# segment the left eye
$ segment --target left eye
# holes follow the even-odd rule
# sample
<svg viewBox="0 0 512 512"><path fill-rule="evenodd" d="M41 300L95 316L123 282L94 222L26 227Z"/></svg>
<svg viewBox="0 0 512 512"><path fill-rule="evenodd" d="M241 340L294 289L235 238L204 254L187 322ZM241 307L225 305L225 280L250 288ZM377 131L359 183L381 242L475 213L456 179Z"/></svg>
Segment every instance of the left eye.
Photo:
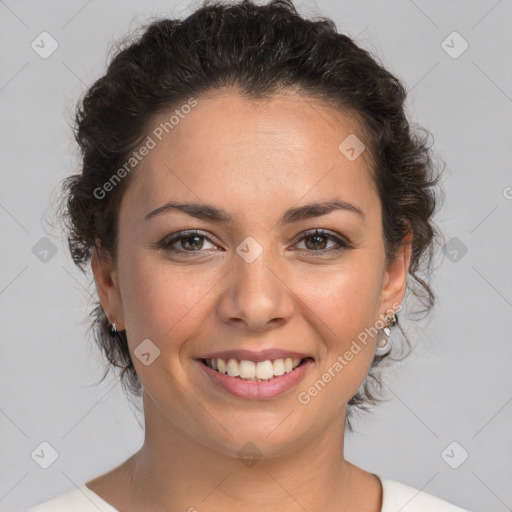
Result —
<svg viewBox="0 0 512 512"><path fill-rule="evenodd" d="M325 253L350 248L350 244L339 238L330 232L326 232L317 229L311 232L304 233L295 245L305 242L306 250L310 252ZM167 241L165 239L159 246L169 251L174 252L189 253L198 252L204 249L204 241L207 240L214 248L215 246L206 235L204 235L199 232L193 231L194 232L182 233L174 237ZM334 247L326 248L328 241L334 242ZM172 247L177 243L181 243L181 248Z"/></svg>
<svg viewBox="0 0 512 512"><path fill-rule="evenodd" d="M331 233L325 232L316 229L313 233L307 233L300 238L299 243L304 242L307 249L311 249L315 252L327 252L340 250L344 248L348 248L350 246L342 240ZM326 249L325 247L329 240L335 243L334 248ZM307 243L309 239L312 243Z"/></svg>

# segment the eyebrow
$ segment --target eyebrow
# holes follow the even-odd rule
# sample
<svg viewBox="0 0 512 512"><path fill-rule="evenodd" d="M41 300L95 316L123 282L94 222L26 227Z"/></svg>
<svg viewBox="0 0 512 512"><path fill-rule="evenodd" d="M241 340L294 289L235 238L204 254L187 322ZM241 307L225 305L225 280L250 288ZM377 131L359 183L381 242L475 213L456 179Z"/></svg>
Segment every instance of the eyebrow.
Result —
<svg viewBox="0 0 512 512"><path fill-rule="evenodd" d="M352 212L356 214L364 221L366 221L366 217L362 209L355 205L338 198L335 198L330 200L311 203L301 206L288 209L277 222L278 225L284 225L328 214L330 212L339 210ZM215 206L203 203L170 201L150 212L143 218L144 222L161 214L170 210L178 210L188 215L199 219L228 224L233 221L233 216L227 211Z"/></svg>

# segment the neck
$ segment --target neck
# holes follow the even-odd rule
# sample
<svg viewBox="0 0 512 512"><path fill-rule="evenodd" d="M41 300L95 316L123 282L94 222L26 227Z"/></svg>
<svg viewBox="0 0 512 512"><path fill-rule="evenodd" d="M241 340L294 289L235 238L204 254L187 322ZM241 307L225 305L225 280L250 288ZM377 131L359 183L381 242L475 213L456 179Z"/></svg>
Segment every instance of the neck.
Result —
<svg viewBox="0 0 512 512"><path fill-rule="evenodd" d="M199 442L193 431L178 427L170 422L146 395L144 403L146 423L145 441L141 449L124 463L124 471L130 482L130 508L159 511L176 510L207 510L228 512L240 510L242 504L245 512L295 510L322 510L326 512L345 512L356 510L363 502L368 504L368 492L360 494L364 483L369 484L368 474L344 459L343 450L345 415L340 415L339 421L330 423L328 430L315 433L291 446L270 450L272 433L254 442L259 453L252 460L245 456L250 450L247 445L237 452L224 450L209 440ZM366 510L379 511L380 505L376 504ZM381 483L374 479L373 488Z"/></svg>

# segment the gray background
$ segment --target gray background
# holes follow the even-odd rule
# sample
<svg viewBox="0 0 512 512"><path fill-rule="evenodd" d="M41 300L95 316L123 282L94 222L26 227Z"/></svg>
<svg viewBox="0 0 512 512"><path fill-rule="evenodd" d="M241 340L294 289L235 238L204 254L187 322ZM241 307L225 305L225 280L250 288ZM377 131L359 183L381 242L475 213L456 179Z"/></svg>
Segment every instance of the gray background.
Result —
<svg viewBox="0 0 512 512"><path fill-rule="evenodd" d="M417 348L408 360L388 370L385 390L390 400L356 422L358 433L346 436L346 458L366 469L430 493L474 511L512 511L512 314L511 236L512 207L511 140L512 130L511 1L319 1L296 2L302 13L330 15L341 29L373 53L404 82L411 93L408 105L412 119L432 131L438 156L447 162L444 181L446 200L437 219L450 244L449 251L438 253L439 266L433 283L440 300L429 322L404 325ZM110 43L131 29L157 15L182 16L200 4L166 1L23 1L0 0L0 71L1 149L0 224L1 228L0 307L2 339L0 417L0 511L20 510L68 490L116 466L139 448L144 437L137 416L112 377L95 386L102 373L100 355L86 334L90 280L74 267L57 224L54 229L44 220L61 179L77 170L77 154L69 124L75 103L82 91L104 72ZM43 440L51 444L60 456L48 469L42 469L30 456ZM30 46L42 31L48 31L60 46L44 60ZM441 43L455 30L469 43L469 48L455 59L446 53ZM465 450L470 457L456 469L449 466L444 451L455 440L454 451L448 450L451 465L461 462ZM41 255L49 239L56 246L56 254ZM452 52L460 52L461 40L448 41Z"/></svg>

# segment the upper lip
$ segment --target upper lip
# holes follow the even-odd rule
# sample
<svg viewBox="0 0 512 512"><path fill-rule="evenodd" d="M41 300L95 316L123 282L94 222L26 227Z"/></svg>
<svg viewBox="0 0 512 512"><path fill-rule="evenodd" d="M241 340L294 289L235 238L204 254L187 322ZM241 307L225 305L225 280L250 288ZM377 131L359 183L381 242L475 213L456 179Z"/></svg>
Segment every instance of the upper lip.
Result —
<svg viewBox="0 0 512 512"><path fill-rule="evenodd" d="M256 352L248 350L226 350L207 354L200 357L197 359L222 359L227 360L231 359L240 360L246 360L258 362L260 361L291 358L297 358L301 359L308 358L314 359L310 355L303 353L279 349L268 349Z"/></svg>

